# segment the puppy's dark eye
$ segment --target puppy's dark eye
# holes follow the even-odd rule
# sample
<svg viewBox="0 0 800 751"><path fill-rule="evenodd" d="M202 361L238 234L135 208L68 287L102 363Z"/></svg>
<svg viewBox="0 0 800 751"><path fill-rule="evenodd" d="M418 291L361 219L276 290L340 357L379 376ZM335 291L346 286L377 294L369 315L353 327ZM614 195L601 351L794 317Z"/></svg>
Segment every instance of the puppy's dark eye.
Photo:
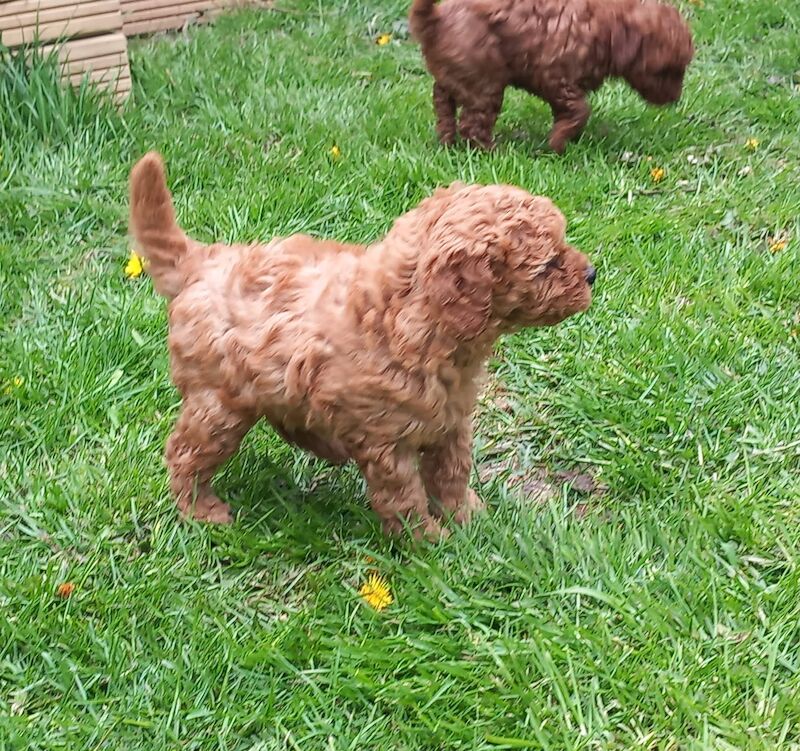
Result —
<svg viewBox="0 0 800 751"><path fill-rule="evenodd" d="M550 270L557 269L561 268L561 260L560 256L554 256L547 261L544 265L546 269Z"/></svg>

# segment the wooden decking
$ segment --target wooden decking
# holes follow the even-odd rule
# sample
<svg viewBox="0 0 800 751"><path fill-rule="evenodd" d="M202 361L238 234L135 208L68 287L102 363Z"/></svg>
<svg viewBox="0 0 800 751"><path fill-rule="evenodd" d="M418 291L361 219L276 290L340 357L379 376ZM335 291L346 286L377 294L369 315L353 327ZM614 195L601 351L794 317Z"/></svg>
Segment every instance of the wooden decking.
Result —
<svg viewBox="0 0 800 751"><path fill-rule="evenodd" d="M146 33L182 29L186 24L206 21L222 9L243 4L241 0L12 0L0 3L0 43L7 47L17 47L21 45L40 44L46 53L56 48L64 80L76 85L85 78L110 91L120 102L127 97L131 89L131 78L127 50L127 37Z"/></svg>

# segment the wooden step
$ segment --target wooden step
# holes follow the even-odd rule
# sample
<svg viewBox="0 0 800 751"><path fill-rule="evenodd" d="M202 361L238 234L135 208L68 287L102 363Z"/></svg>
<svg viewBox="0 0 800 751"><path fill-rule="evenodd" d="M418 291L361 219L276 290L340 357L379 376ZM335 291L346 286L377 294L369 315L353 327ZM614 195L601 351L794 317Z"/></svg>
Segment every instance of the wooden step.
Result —
<svg viewBox="0 0 800 751"><path fill-rule="evenodd" d="M70 41L59 44L44 45L40 48L44 55L49 55L56 49L59 61L63 63L69 61L70 63L79 61L95 59L111 55L123 55L127 66L127 38L120 32L83 39Z"/></svg>
<svg viewBox="0 0 800 751"><path fill-rule="evenodd" d="M77 39L68 41L62 44L42 46L41 52L46 55L55 53L61 67L62 79L78 86L85 75L100 88L112 92L118 101L124 100L131 89L131 76L127 52L127 39L121 32L85 39Z"/></svg>
<svg viewBox="0 0 800 751"><path fill-rule="evenodd" d="M0 0L0 44L10 47L40 42L39 50L45 55L56 53L64 80L76 85L86 78L94 84L112 91L120 101L130 92L132 84L127 52L127 36L132 35L181 29L187 22L203 22L211 19L224 9L260 3L256 0Z"/></svg>

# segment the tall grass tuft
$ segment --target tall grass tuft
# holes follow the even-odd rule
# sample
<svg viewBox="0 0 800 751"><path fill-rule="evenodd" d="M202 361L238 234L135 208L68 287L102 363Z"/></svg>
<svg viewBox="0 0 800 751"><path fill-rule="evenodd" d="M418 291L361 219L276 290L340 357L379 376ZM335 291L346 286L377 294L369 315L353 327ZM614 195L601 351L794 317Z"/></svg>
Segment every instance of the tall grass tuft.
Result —
<svg viewBox="0 0 800 751"><path fill-rule="evenodd" d="M32 139L46 142L59 142L77 133L100 127L104 130L118 126L120 120L110 96L100 91L86 79L77 87L73 88L60 80L57 56L54 52L44 53L35 45L11 49L0 46L0 140L8 148L18 147L24 151Z"/></svg>

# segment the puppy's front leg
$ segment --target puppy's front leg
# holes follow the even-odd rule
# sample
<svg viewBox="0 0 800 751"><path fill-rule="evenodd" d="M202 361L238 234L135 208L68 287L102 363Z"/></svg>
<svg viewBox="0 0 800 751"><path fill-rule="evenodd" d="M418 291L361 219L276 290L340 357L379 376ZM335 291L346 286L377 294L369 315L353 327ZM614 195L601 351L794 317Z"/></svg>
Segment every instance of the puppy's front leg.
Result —
<svg viewBox="0 0 800 751"><path fill-rule="evenodd" d="M443 514L452 515L454 523L461 524L468 522L472 515L485 507L475 492L468 487L468 483L471 467L472 429L471 420L466 418L458 429L447 435L439 444L425 449L421 454L420 469L425 487L435 503L440 506Z"/></svg>
<svg viewBox="0 0 800 751"><path fill-rule="evenodd" d="M386 534L399 534L407 524L413 531L414 536L437 540L448 534L430 514L428 507L428 499L418 470L416 452L408 448L396 446L384 446L371 449L356 458L367 483L372 508L381 519Z"/></svg>
<svg viewBox="0 0 800 751"><path fill-rule="evenodd" d="M504 92L502 88L498 91L487 91L475 96L473 100L463 104L459 126L459 131L462 137L475 147L490 150L494 149L493 130L503 104Z"/></svg>
<svg viewBox="0 0 800 751"><path fill-rule="evenodd" d="M455 142L456 132L456 102L449 92L445 89L436 81L433 88L433 98L434 108L437 120L436 128L439 139L442 145L449 146Z"/></svg>
<svg viewBox="0 0 800 751"><path fill-rule="evenodd" d="M549 102L554 116L554 121L549 140L549 144L552 150L561 155L565 149L567 142L578 137L584 128L590 116L590 107L583 92L577 91L566 95L562 92L562 96Z"/></svg>

